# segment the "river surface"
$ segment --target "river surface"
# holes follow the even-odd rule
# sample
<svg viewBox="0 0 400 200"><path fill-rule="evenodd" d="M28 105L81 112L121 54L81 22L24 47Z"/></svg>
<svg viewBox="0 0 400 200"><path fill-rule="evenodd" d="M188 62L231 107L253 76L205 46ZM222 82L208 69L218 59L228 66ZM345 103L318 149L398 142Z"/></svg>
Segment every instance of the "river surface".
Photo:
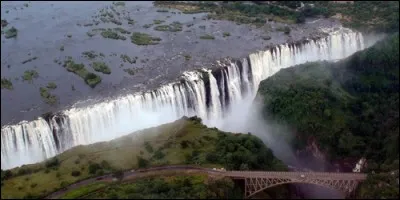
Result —
<svg viewBox="0 0 400 200"><path fill-rule="evenodd" d="M217 20L206 20L206 13L192 14L184 14L170 8L170 12L157 12L158 8L154 7L152 2L148 1L144 2L137 1L127 2L125 6L113 6L121 15L116 18L123 23L119 26L112 23L103 23L98 18L100 10L111 6L112 2L101 1L97 2L34 2L23 1L7 2L1 1L1 17L10 23L2 31L14 26L18 31L18 37L7 39L1 34L1 76L10 79L13 84L14 90L1 89L1 125L15 124L23 120L31 120L49 111L54 112L64 110L72 106L76 107L83 106L110 98L114 98L118 95L152 89L179 77L182 72L192 69L208 67L216 60L226 57L240 58L258 50L265 49L267 45L281 44L291 40L299 40L317 32L319 27L338 27L338 22L331 20L311 20L303 25L291 25L292 30L290 36L275 30L283 25L279 23L269 22L263 28L258 28L247 25L238 25L232 22ZM63 62L70 55L75 62L84 63L89 72L95 71L88 65L94 61L104 61L111 69L112 73L108 75L97 72L102 78L102 82L93 89L84 83L83 79L72 73L67 72L65 68L55 62L55 60ZM132 32L143 32L162 38L160 45L138 46L130 42L130 35L125 35L127 40L104 39L100 34L90 37L86 33L95 28L114 28L121 27ZM144 28L143 25L152 23L157 19L166 21L162 24L169 24L177 20L184 25L182 32L162 32L149 28ZM40 95L39 88L46 86L49 81L57 84L57 89L50 92L59 98L59 104L52 106L46 104ZM25 70L35 69L40 76L31 83L23 81L21 77ZM81 54L86 51L94 51L98 54L103 53L105 57L100 57L90 60ZM123 54L139 58L135 64L124 63L119 56ZM212 34L216 40L203 40L198 37L205 34ZM137 73L132 76L124 72L126 68L136 69ZM137 21L134 25L128 24L127 17ZM36 56L36 60L22 64L23 61ZM88 26L84 25L96 21L100 21L98 25ZM268 35L272 38L266 41L261 38L262 35ZM231 36L223 38L223 32L229 32ZM183 55L190 55L191 59L187 61ZM64 45L64 51L59 50Z"/></svg>

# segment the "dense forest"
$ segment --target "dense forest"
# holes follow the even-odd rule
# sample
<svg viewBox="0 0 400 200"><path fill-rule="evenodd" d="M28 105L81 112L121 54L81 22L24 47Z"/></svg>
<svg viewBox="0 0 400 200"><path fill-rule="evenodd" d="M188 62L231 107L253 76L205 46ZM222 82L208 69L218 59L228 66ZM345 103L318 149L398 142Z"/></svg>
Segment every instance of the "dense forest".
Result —
<svg viewBox="0 0 400 200"><path fill-rule="evenodd" d="M360 195L365 198L382 197L391 198L399 196L399 189L395 182L398 176L399 162L399 151L398 146L399 134L399 36L398 32L366 50L358 52L348 58L335 63L322 62L305 64L281 70L275 75L260 84L259 92L264 98L263 114L267 119L291 126L295 132L298 139L291 141L295 149L304 149L311 138L315 139L323 151L333 160L344 158L367 158L368 166L365 171L369 173L376 173L369 178L361 188Z"/></svg>

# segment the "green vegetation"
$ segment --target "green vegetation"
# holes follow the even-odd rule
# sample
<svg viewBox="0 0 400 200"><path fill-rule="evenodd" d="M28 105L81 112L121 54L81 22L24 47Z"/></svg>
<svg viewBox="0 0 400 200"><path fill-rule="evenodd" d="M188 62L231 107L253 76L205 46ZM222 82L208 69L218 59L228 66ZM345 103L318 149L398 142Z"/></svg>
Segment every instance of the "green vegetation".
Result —
<svg viewBox="0 0 400 200"><path fill-rule="evenodd" d="M242 24L253 24L257 26L261 26L265 24L267 18L272 19L276 21L287 23L295 23L297 13L293 10L282 8L272 4L267 5L247 4L240 2L228 3L224 3L217 5L213 2L189 2L167 1L162 1L153 3L157 6L170 7L181 10L186 14L189 14L205 12L209 12L207 18L210 19L223 20L227 20Z"/></svg>
<svg viewBox="0 0 400 200"><path fill-rule="evenodd" d="M399 37L398 33L369 48L337 63L322 62L318 63L310 63L282 70L260 84L259 92L264 98L264 106L263 111L266 118L290 126L297 131L296 141L291 141L297 149L305 149L311 139L315 139L320 149L328 155L330 160L367 157L369 167L366 172L387 173L399 170L399 151L398 147L399 131ZM383 197L388 198L396 198L399 194L398 186L390 183L395 179L385 179L383 175L366 182L363 187L363 198Z"/></svg>
<svg viewBox="0 0 400 200"><path fill-rule="evenodd" d="M22 64L24 64L28 62L30 62L37 59L39 57L34 57L30 58L26 60L22 61Z"/></svg>
<svg viewBox="0 0 400 200"><path fill-rule="evenodd" d="M37 71L35 70L26 70L24 73L24 75L22 77L24 81L28 81L30 82L34 79L38 78L39 75Z"/></svg>
<svg viewBox="0 0 400 200"><path fill-rule="evenodd" d="M18 30L14 27L12 27L6 31L5 34L5 38L9 39L8 38L16 37L18 32Z"/></svg>
<svg viewBox="0 0 400 200"><path fill-rule="evenodd" d="M137 63L136 62L137 57L133 58L134 57L130 58L128 55L124 54L121 54L120 57L123 61L125 63L127 62L131 64Z"/></svg>
<svg viewBox="0 0 400 200"><path fill-rule="evenodd" d="M114 30L119 32L123 34L131 34L131 32L119 27L115 28L114 29Z"/></svg>
<svg viewBox="0 0 400 200"><path fill-rule="evenodd" d="M153 20L153 24L157 24L155 25L161 24L165 22L165 20Z"/></svg>
<svg viewBox="0 0 400 200"><path fill-rule="evenodd" d="M1 19L1 26L2 28L7 26L8 24L7 20L5 20Z"/></svg>
<svg viewBox="0 0 400 200"><path fill-rule="evenodd" d="M6 78L2 78L1 81L1 89L5 89L12 90L13 88L13 86L11 80L10 80Z"/></svg>
<svg viewBox="0 0 400 200"><path fill-rule="evenodd" d="M93 88L98 84L101 82L101 77L93 73L87 71L84 65L85 64L78 64L73 61L69 59L69 60L64 61L64 67L68 70L66 71L72 72L76 74L85 80L85 83L89 85L89 86Z"/></svg>
<svg viewBox="0 0 400 200"><path fill-rule="evenodd" d="M177 32L182 31L182 24L180 22L176 21L175 21L169 25L161 25L154 27L154 30L161 31Z"/></svg>
<svg viewBox="0 0 400 200"><path fill-rule="evenodd" d="M90 59L90 60L94 59L99 56L104 57L104 54L102 53L96 54L96 52L92 50L90 51L86 51L82 52L82 55L85 57Z"/></svg>
<svg viewBox="0 0 400 200"><path fill-rule="evenodd" d="M61 199L78 199L78 198L83 196L92 192L100 189L105 187L107 185L104 183L93 183L95 184L90 184L79 188L79 189L74 190L67 193L63 196L62 195Z"/></svg>
<svg viewBox="0 0 400 200"><path fill-rule="evenodd" d="M399 1L355 1L351 4L338 3L326 2L321 2L317 1L313 3L318 7L325 10L331 15L338 13L341 15L340 18L344 26L364 31L394 32L398 32L399 28Z"/></svg>
<svg viewBox="0 0 400 200"><path fill-rule="evenodd" d="M60 48L60 51L64 51L64 46L63 44Z"/></svg>
<svg viewBox="0 0 400 200"><path fill-rule="evenodd" d="M135 24L135 20L128 18L130 19L126 19L128 20L128 24L133 25Z"/></svg>
<svg viewBox="0 0 400 200"><path fill-rule="evenodd" d="M125 2L113 2L113 5L118 6L125 6Z"/></svg>
<svg viewBox="0 0 400 200"><path fill-rule="evenodd" d="M46 88L40 87L40 94L41 96L47 104L53 105L57 103L58 101L57 97L54 95L50 94ZM27 174L25 173L19 173L22 174Z"/></svg>
<svg viewBox="0 0 400 200"><path fill-rule="evenodd" d="M206 35L200 36L200 39L210 40L214 40L216 38L214 36L207 34Z"/></svg>
<svg viewBox="0 0 400 200"><path fill-rule="evenodd" d="M201 175L189 175L167 176L152 178L140 179L132 183L127 184L110 186L105 189L90 195L89 198L119 198L127 199L125 198L142 199L165 199L176 198L181 199L202 198L200 199L209 198L217 198L221 199L226 198L240 198L242 197L240 192L233 192L234 186L233 181L227 178L210 178L205 175L199 174Z"/></svg>
<svg viewBox="0 0 400 200"><path fill-rule="evenodd" d="M124 69L124 72L128 72L127 73L132 76L135 74L135 70L133 69L127 68L129 69Z"/></svg>
<svg viewBox="0 0 400 200"><path fill-rule="evenodd" d="M185 60L188 61L192 58L191 57L190 55L184 55Z"/></svg>
<svg viewBox="0 0 400 200"><path fill-rule="evenodd" d="M376 31L395 32L399 30L399 1L356 1L353 3L337 3L333 1L314 1L302 2L306 5L302 8L299 8L300 2L291 1L281 2L283 1L271 2L267 4L259 4L256 2L252 4L241 2L235 2L221 3L218 5L213 2L193 2L171 1L158 1L153 4L160 7L165 7L178 9L182 11L186 14L190 14L204 12L209 12L207 19L226 20L235 22L238 24L252 24L258 26L264 26L266 19L290 24L293 23L304 23L307 17L333 17L341 19L345 26L358 29L365 31Z"/></svg>
<svg viewBox="0 0 400 200"><path fill-rule="evenodd" d="M49 161L20 167L2 172L2 183L1 198L21 198L29 195L39 198L79 180L105 173L114 173L123 170L147 166L194 164L209 167L236 169L247 165L249 169L282 170L282 164L272 156L272 151L265 147L261 140L252 135L234 134L223 132L215 128L211 129L202 124L200 119L195 117L191 118L185 117L172 123L162 125L158 127L142 130L110 141L75 147L62 153ZM186 195L203 193L204 189L197 188L204 182L197 178L189 180L193 185L188 185L184 178L177 176L167 180L177 180L178 188L173 184L163 185L168 188L153 195L162 195L172 187L175 191L182 190L186 192L177 194L171 192L170 196L180 196L185 197ZM117 191L119 187L126 187L120 184L110 186L106 189L92 194L96 196L110 193L112 190L116 190L117 195L126 195ZM18 188L26 185L26 177L30 183L38 183L35 188L19 190ZM146 196L154 188L147 184L148 188L137 195ZM213 186L209 192L223 197L225 193L216 193L217 187ZM187 186L180 189L179 180L183 180ZM80 171L80 176L72 176L72 171ZM89 192L80 192L76 195L80 197ZM142 180L137 180L134 184L142 185ZM145 150L151 145L152 153ZM23 170L24 174L18 174L19 170ZM83 187L77 190L85 190ZM132 194L138 192L135 189Z"/></svg>
<svg viewBox="0 0 400 200"><path fill-rule="evenodd" d="M86 34L90 37L92 37L96 35L95 33L88 31Z"/></svg>
<svg viewBox="0 0 400 200"><path fill-rule="evenodd" d="M117 32L112 31L112 29L108 28L108 29L101 32L101 35L105 38L107 38L119 40L126 40L126 37L118 34Z"/></svg>
<svg viewBox="0 0 400 200"><path fill-rule="evenodd" d="M151 27L153 24L146 24L142 26L144 27L142 28L146 28L146 29Z"/></svg>
<svg viewBox="0 0 400 200"><path fill-rule="evenodd" d="M109 21L117 25L122 25L122 22L121 22L117 20L112 18L113 19L109 19Z"/></svg>
<svg viewBox="0 0 400 200"><path fill-rule="evenodd" d="M102 72L104 74L111 74L111 71L109 67L103 62L93 62L92 65L93 69L98 72Z"/></svg>
<svg viewBox="0 0 400 200"><path fill-rule="evenodd" d="M57 87L57 85L53 82L49 82L47 86L45 86L49 89L56 89Z"/></svg>
<svg viewBox="0 0 400 200"><path fill-rule="evenodd" d="M155 45L159 43L160 40L161 42L161 38L155 37L153 37L145 33L135 32L134 32L131 37L131 42L137 45Z"/></svg>
<svg viewBox="0 0 400 200"><path fill-rule="evenodd" d="M223 32L223 37L229 37L230 35L230 33L228 32Z"/></svg>

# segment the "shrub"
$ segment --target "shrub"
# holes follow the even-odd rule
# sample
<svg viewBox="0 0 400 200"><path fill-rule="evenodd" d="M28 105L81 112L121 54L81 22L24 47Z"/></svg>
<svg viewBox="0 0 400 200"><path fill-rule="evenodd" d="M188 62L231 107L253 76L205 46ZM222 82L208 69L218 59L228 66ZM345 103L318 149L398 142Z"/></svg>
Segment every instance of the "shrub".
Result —
<svg viewBox="0 0 400 200"><path fill-rule="evenodd" d="M138 167L141 168L145 168L149 165L149 161L145 159L140 156L137 156Z"/></svg>
<svg viewBox="0 0 400 200"><path fill-rule="evenodd" d="M91 164L90 164L88 169L90 174L96 174L96 171L102 168L101 167L98 163L93 163Z"/></svg>
<svg viewBox="0 0 400 200"><path fill-rule="evenodd" d="M101 176L104 175L104 170L100 169L98 170L97 170L96 174L97 176Z"/></svg>
<svg viewBox="0 0 400 200"><path fill-rule="evenodd" d="M206 35L200 36L200 39L210 40L214 40L216 38L214 36L207 34Z"/></svg>
<svg viewBox="0 0 400 200"><path fill-rule="evenodd" d="M224 32L223 35L223 37L229 37L230 35L230 33L228 32Z"/></svg>
<svg viewBox="0 0 400 200"><path fill-rule="evenodd" d="M39 75L37 71L35 70L26 70L24 73L24 75L22 77L24 81L32 81L34 79L38 78L38 74Z"/></svg>
<svg viewBox="0 0 400 200"><path fill-rule="evenodd" d="M6 27L8 24L7 20L5 20L1 19L1 27Z"/></svg>
<svg viewBox="0 0 400 200"><path fill-rule="evenodd" d="M161 159L165 157L165 155L161 150L157 150L154 155L153 157L156 159Z"/></svg>
<svg viewBox="0 0 400 200"><path fill-rule="evenodd" d="M45 165L47 169L48 168L60 166L58 165L60 164L58 158L54 157L54 158L49 159L51 160L46 161Z"/></svg>
<svg viewBox="0 0 400 200"><path fill-rule="evenodd" d="M114 30L119 32L123 34L130 34L131 32L124 29L120 27L116 27L118 28L114 28Z"/></svg>
<svg viewBox="0 0 400 200"><path fill-rule="evenodd" d="M71 176L72 176L76 177L81 175L81 173L82 172L78 171L75 170L71 172Z"/></svg>
<svg viewBox="0 0 400 200"><path fill-rule="evenodd" d="M65 181L63 181L60 183L60 187L63 188L64 188L69 185L69 183Z"/></svg>
<svg viewBox="0 0 400 200"><path fill-rule="evenodd" d="M134 70L129 68L130 69L124 69L123 71L127 72L127 73L132 76L136 73L135 72Z"/></svg>
<svg viewBox="0 0 400 200"><path fill-rule="evenodd" d="M213 163L217 161L218 159L218 157L215 153L211 152L206 155L206 160L211 163Z"/></svg>
<svg viewBox="0 0 400 200"><path fill-rule="evenodd" d="M101 167L105 169L111 169L111 167L109 163L105 160L104 159L101 163Z"/></svg>
<svg viewBox="0 0 400 200"><path fill-rule="evenodd" d="M6 171L1 170L1 180L6 180L12 177L13 175L11 170L4 170Z"/></svg>
<svg viewBox="0 0 400 200"><path fill-rule="evenodd" d="M18 30L14 27L13 27L9 29L5 32L5 38L9 39L8 38L16 37L17 35Z"/></svg>
<svg viewBox="0 0 400 200"><path fill-rule="evenodd" d="M97 75L93 73L89 72L85 77L85 81L89 86L93 88L98 84L101 82L101 77L100 77Z"/></svg>
<svg viewBox="0 0 400 200"><path fill-rule="evenodd" d="M150 143L149 142L145 142L144 145L145 145L145 149L150 153L154 152L153 151L153 149Z"/></svg>
<svg viewBox="0 0 400 200"><path fill-rule="evenodd" d="M180 142L181 148L185 149L186 148L189 146L189 141L185 140L184 140Z"/></svg>
<svg viewBox="0 0 400 200"><path fill-rule="evenodd" d="M158 44L161 39L157 37L153 37L147 34L138 32L134 32L131 37L131 42L137 45L154 45Z"/></svg>
<svg viewBox="0 0 400 200"><path fill-rule="evenodd" d="M111 30L112 29L108 29L106 30L101 32L101 35L105 38L107 38L119 40L126 40L126 37L118 34L118 33Z"/></svg>
<svg viewBox="0 0 400 200"><path fill-rule="evenodd" d="M18 174L19 176L29 174L33 173L32 172L32 170L28 168L22 168L18 170Z"/></svg>
<svg viewBox="0 0 400 200"><path fill-rule="evenodd" d="M13 88L12 82L8 79L4 78L2 78L1 81L1 89L5 89L12 90Z"/></svg>
<svg viewBox="0 0 400 200"><path fill-rule="evenodd" d="M37 185L37 183L32 183L31 186L31 188L35 188Z"/></svg>
<svg viewBox="0 0 400 200"><path fill-rule="evenodd" d="M93 62L92 65L93 69L98 72L102 72L104 74L111 74L111 71L109 67L103 62Z"/></svg>
<svg viewBox="0 0 400 200"><path fill-rule="evenodd" d="M46 87L50 89L54 89L58 87L57 86L54 82L49 82L47 86Z"/></svg>
<svg viewBox="0 0 400 200"><path fill-rule="evenodd" d="M160 24L166 22L163 20L153 20L153 23L156 24Z"/></svg>

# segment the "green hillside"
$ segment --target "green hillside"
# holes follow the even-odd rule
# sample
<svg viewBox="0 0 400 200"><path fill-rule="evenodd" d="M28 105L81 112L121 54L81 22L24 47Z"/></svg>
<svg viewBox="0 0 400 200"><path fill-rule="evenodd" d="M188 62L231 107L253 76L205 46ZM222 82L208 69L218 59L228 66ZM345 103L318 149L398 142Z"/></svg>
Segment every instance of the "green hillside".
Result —
<svg viewBox="0 0 400 200"><path fill-rule="evenodd" d="M248 134L235 134L223 132L215 128L208 128L202 124L200 118L183 118L174 122L156 127L143 130L106 142L96 143L91 145L75 147L45 162L21 167L1 172L1 179L2 183L1 198L36 198L45 196L54 191L65 187L79 180L102 175L106 173L114 173L121 170L125 170L150 167L154 166L183 164L196 165L207 167L223 167L229 170L250 170L254 169L263 170L286 170L285 166L273 156L272 151L266 147L260 139ZM83 193L90 191L92 187L96 188L98 186L87 186L90 188L83 188ZM136 195L146 196L151 191L147 190ZM185 197L172 192L169 197ZM71 195L77 198L82 195L82 191L78 190L78 196ZM214 197L225 197L225 195L218 195ZM204 188L206 185L199 186ZM120 186L111 186L115 188Z"/></svg>
<svg viewBox="0 0 400 200"><path fill-rule="evenodd" d="M393 172L398 174L399 164L399 153L398 148L399 130L399 38L398 33L369 48L353 55L348 58L336 63L321 62L317 63L309 63L281 70L276 74L261 83L258 93L264 97L263 113L266 118L290 126L299 138L291 143L298 149L304 149L310 138L314 138L321 149L330 156L330 160L345 158L357 158L366 157L368 161L368 173L372 171L386 173ZM361 197L399 197L398 184L389 184L399 176L395 175L381 174L387 178L379 177L388 185L384 187L371 187L367 190L362 190ZM376 181L368 181L365 183L371 183Z"/></svg>

